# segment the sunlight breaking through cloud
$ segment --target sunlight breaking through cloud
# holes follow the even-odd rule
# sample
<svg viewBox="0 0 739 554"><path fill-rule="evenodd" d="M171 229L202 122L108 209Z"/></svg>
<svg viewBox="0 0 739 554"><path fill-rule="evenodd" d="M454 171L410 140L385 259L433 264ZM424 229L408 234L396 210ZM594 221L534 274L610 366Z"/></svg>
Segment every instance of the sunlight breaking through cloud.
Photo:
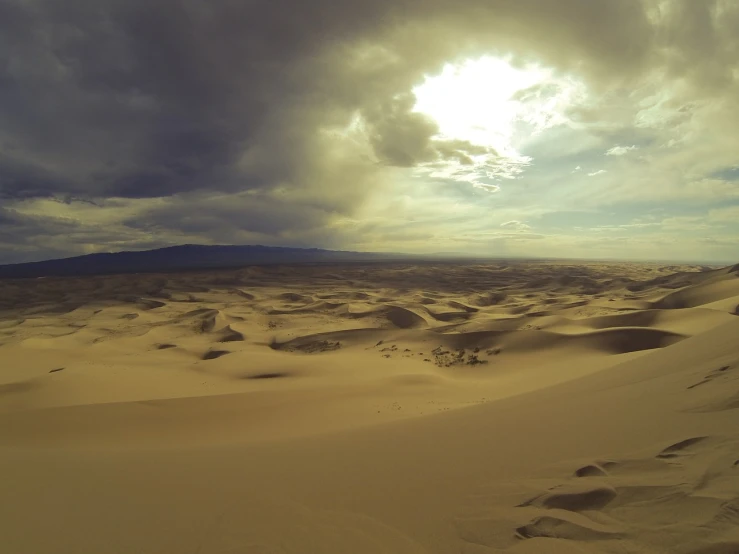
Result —
<svg viewBox="0 0 739 554"><path fill-rule="evenodd" d="M586 98L586 89L582 83L570 77L556 75L554 71L534 64L517 67L504 58L483 57L456 64L447 64L440 74L429 77L414 89L416 100L414 111L430 116L440 127L436 140L461 140L489 148L490 152L470 157L472 163L462 164L453 160L423 166L420 173L427 173L431 177L471 183L477 185L519 177L532 162L532 158L521 153L528 140L551 128L570 123L566 110Z"/></svg>

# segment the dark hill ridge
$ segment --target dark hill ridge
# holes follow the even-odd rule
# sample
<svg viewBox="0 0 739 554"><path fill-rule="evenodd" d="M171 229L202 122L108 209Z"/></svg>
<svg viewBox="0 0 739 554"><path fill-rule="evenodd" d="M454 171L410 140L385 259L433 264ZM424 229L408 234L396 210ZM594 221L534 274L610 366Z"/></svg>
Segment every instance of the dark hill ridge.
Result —
<svg viewBox="0 0 739 554"><path fill-rule="evenodd" d="M413 257L395 254L337 251L309 248L274 247L257 245L181 245L146 251L128 251L113 253L99 253L61 259L6 265L0 265L0 278L18 278L152 272L235 267L251 265L388 260Z"/></svg>

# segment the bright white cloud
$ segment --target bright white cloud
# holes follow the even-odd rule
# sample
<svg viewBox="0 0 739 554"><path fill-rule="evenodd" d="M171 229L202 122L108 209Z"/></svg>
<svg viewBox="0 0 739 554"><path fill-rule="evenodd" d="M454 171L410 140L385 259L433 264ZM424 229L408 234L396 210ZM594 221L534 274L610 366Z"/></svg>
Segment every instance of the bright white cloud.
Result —
<svg viewBox="0 0 739 554"><path fill-rule="evenodd" d="M588 176L591 177L598 176L607 173L607 171L602 169L591 173L588 173Z"/></svg>
<svg viewBox="0 0 739 554"><path fill-rule="evenodd" d="M520 221L516 220L512 220L501 224L501 227L508 229L513 229L521 231L530 230L531 226Z"/></svg>
<svg viewBox="0 0 739 554"><path fill-rule="evenodd" d="M638 148L635 144L630 146L615 146L607 151L606 152L606 156L622 156L628 153L637 149Z"/></svg>
<svg viewBox="0 0 739 554"><path fill-rule="evenodd" d="M472 185L476 188L484 190L490 192L498 192L500 189L500 187L496 185L493 184L475 183Z"/></svg>

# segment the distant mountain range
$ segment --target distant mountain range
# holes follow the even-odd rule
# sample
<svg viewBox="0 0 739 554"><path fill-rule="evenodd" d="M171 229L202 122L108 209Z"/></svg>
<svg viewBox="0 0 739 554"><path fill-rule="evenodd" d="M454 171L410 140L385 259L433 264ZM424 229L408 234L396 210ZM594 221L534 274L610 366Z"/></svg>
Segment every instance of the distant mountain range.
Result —
<svg viewBox="0 0 739 554"><path fill-rule="evenodd" d="M163 272L212 268L229 268L252 265L334 262L353 262L410 259L414 256L388 253L367 253L359 252L252 245L233 246L211 245L181 245L147 251L108 253L98 253L62 259L6 265L0 265L0 278L17 278L151 272Z"/></svg>

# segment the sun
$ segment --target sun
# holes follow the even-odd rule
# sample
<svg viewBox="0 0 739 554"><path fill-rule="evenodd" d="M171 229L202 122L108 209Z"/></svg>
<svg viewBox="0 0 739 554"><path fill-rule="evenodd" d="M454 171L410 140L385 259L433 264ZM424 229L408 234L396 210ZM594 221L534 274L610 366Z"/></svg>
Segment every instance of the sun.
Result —
<svg viewBox="0 0 739 554"><path fill-rule="evenodd" d="M503 59L482 58L478 60L469 60L458 65L446 65L441 74L426 78L425 82L413 90L417 98L415 110L429 116L436 121L443 137L465 140L478 144L489 145L503 150L508 147L513 125L521 110L513 98L516 93L530 88L546 79L546 73L538 68L520 69L512 66Z"/></svg>
<svg viewBox="0 0 739 554"><path fill-rule="evenodd" d="M427 115L439 125L439 140L460 140L494 149L499 158L508 159L512 164L525 165L527 158L520 153L527 140L549 128L568 122L567 109L582 99L585 93L582 83L570 77L558 75L552 70L536 64L518 66L503 58L483 57L445 66L440 74L426 77L425 81L413 89L416 99L415 111ZM484 160L478 159L478 166L485 165Z"/></svg>

